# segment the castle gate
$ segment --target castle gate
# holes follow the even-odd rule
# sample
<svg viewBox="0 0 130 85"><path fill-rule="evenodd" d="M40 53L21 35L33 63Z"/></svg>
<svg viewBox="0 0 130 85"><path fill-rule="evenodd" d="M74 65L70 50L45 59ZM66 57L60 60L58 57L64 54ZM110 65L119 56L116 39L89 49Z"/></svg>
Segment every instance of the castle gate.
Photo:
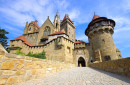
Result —
<svg viewBox="0 0 130 85"><path fill-rule="evenodd" d="M79 66L83 67L86 67L85 59L82 57L81 56L78 60L78 66L81 67Z"/></svg>

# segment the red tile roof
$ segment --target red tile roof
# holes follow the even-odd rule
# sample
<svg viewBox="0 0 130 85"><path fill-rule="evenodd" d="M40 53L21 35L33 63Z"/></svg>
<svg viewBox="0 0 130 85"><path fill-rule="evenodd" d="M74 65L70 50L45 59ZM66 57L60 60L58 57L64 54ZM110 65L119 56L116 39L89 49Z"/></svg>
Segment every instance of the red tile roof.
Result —
<svg viewBox="0 0 130 85"><path fill-rule="evenodd" d="M92 20L94 20L98 18L99 18L99 16L95 14L94 15Z"/></svg>
<svg viewBox="0 0 130 85"><path fill-rule="evenodd" d="M82 41L79 40L74 43L85 43L85 42L81 40Z"/></svg>
<svg viewBox="0 0 130 85"><path fill-rule="evenodd" d="M61 31L58 32L56 32L49 35L55 35L64 34L68 35L67 34Z"/></svg>
<svg viewBox="0 0 130 85"><path fill-rule="evenodd" d="M33 45L29 43L23 35L21 36L20 36L10 41L19 40L21 40L26 44L30 46L34 46Z"/></svg>
<svg viewBox="0 0 130 85"><path fill-rule="evenodd" d="M68 17L66 13L65 15L62 21L63 21L68 18L70 22L75 22L70 20L72 19L70 19L69 16Z"/></svg>
<svg viewBox="0 0 130 85"><path fill-rule="evenodd" d="M39 28L40 28L38 24L36 24L36 27ZM35 25L35 22L36 21L32 21L34 25Z"/></svg>

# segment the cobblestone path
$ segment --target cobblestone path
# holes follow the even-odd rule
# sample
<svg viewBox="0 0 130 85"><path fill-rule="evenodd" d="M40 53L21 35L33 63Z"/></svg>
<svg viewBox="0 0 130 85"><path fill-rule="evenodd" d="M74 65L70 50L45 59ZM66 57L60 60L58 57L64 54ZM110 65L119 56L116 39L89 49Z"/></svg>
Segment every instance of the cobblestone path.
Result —
<svg viewBox="0 0 130 85"><path fill-rule="evenodd" d="M77 67L64 71L54 74L49 75L49 76L38 79L32 80L27 81L27 82L16 84L17 85L130 85L130 78L128 77L123 76L119 75L104 71L95 69L88 67Z"/></svg>

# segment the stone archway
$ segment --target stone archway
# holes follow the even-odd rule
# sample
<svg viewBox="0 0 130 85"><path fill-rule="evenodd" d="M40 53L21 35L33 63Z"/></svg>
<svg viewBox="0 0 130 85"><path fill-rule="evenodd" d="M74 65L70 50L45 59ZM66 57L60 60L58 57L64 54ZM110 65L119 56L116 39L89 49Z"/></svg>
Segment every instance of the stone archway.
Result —
<svg viewBox="0 0 130 85"><path fill-rule="evenodd" d="M81 56L78 60L78 67L82 66L80 67L86 67L85 59L82 57Z"/></svg>

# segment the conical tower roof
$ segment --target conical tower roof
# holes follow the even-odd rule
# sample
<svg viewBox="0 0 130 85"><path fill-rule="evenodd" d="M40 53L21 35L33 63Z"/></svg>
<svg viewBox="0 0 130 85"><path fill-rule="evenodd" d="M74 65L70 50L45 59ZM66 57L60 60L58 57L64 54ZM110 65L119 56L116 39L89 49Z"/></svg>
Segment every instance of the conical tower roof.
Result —
<svg viewBox="0 0 130 85"><path fill-rule="evenodd" d="M94 15L92 21L98 18L100 18L100 16L99 16L94 13Z"/></svg>

